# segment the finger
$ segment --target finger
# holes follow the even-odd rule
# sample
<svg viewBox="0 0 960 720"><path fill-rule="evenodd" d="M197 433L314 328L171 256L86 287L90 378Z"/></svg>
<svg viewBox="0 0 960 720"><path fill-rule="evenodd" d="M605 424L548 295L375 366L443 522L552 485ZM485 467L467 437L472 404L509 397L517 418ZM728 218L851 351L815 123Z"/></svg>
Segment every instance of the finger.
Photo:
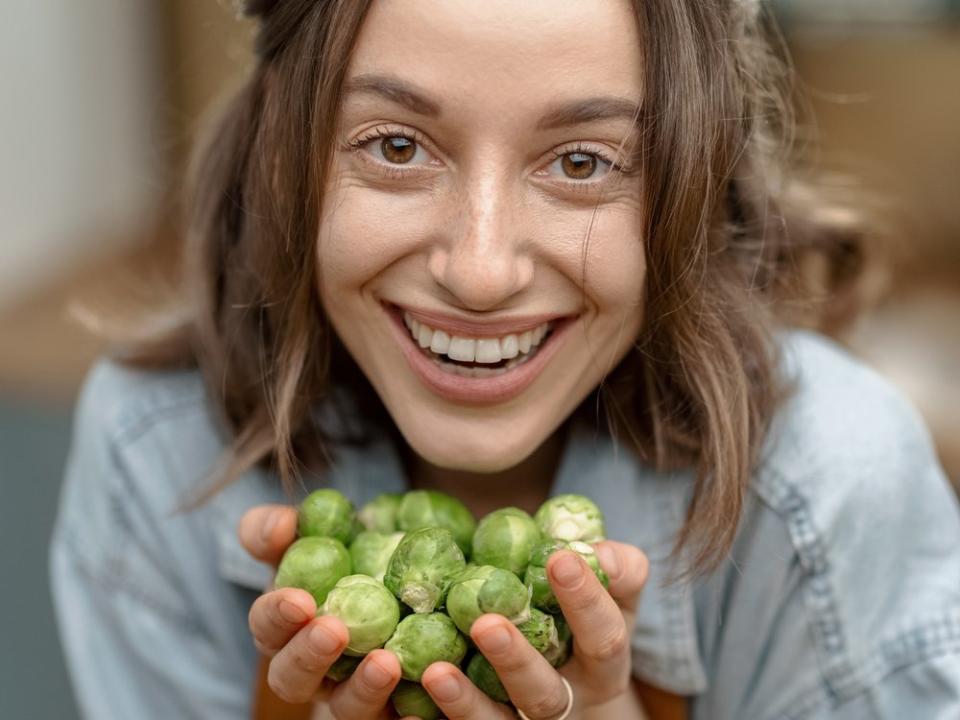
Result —
<svg viewBox="0 0 960 720"><path fill-rule="evenodd" d="M313 620L299 631L271 660L268 672L268 685L282 699L291 703L307 702L314 696L331 664L337 659L349 640L348 631L341 621L327 615Z"/></svg>
<svg viewBox="0 0 960 720"><path fill-rule="evenodd" d="M608 592L627 617L628 627L632 628L635 611L642 591L647 581L649 570L649 560L642 551L634 546L612 541L604 541L593 546L602 567L609 578Z"/></svg>
<svg viewBox="0 0 960 720"><path fill-rule="evenodd" d="M558 551L549 558L547 568L549 580L573 635L575 654L596 682L621 684L629 674L630 659L629 648L629 632L621 609L580 556L572 551Z"/></svg>
<svg viewBox="0 0 960 720"><path fill-rule="evenodd" d="M559 717L566 708L568 698L561 677L549 663L521 634L516 627L502 616L494 614L486 614L477 619L471 629L471 636L479 649L496 671L512 702L532 719Z"/></svg>
<svg viewBox="0 0 960 720"><path fill-rule="evenodd" d="M293 506L273 505L262 505L250 509L241 518L238 524L238 535L242 545L256 559L274 565L278 564L286 549L296 539L297 511Z"/></svg>
<svg viewBox="0 0 960 720"><path fill-rule="evenodd" d="M444 662L435 662L428 667L422 678L422 684L448 720L515 720L515 715L507 706L493 701L481 691L455 666Z"/></svg>
<svg viewBox="0 0 960 720"><path fill-rule="evenodd" d="M268 657L272 657L285 646L300 629L315 616L317 608L314 598L306 591L296 588L285 588L263 594L254 601L248 615L248 624L258 650Z"/></svg>
<svg viewBox="0 0 960 720"><path fill-rule="evenodd" d="M396 656L386 650L375 650L366 656L361 664L348 680L336 688L330 700L330 707L335 717L353 720L374 720L388 715L386 708L392 693L401 677L401 670Z"/></svg>

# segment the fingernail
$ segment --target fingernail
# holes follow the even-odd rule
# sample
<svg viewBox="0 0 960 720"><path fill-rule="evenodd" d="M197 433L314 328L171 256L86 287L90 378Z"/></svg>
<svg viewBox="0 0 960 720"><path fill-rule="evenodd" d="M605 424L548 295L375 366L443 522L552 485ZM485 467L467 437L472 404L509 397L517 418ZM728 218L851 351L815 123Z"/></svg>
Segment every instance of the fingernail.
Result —
<svg viewBox="0 0 960 720"><path fill-rule="evenodd" d="M479 639L482 646L487 652L498 653L506 650L510 643L510 633L503 627L498 625L483 633Z"/></svg>
<svg viewBox="0 0 960 720"><path fill-rule="evenodd" d="M272 533L280 519L280 513L274 510L267 518L261 528L261 538L264 543L269 543Z"/></svg>
<svg viewBox="0 0 960 720"><path fill-rule="evenodd" d="M580 564L577 558L569 552L564 552L561 556L552 566L552 574L555 579L561 586L569 589L575 587L578 583L582 576Z"/></svg>
<svg viewBox="0 0 960 720"><path fill-rule="evenodd" d="M303 623L309 616L298 606L287 600L282 600L278 606L278 610L283 619L291 623Z"/></svg>
<svg viewBox="0 0 960 720"><path fill-rule="evenodd" d="M322 626L317 625L310 631L309 640L321 654L330 655L337 651L339 644L339 640Z"/></svg>
<svg viewBox="0 0 960 720"><path fill-rule="evenodd" d="M619 561L618 555L614 549L608 545L600 545L595 548L600 564L611 579L619 577L621 571Z"/></svg>
<svg viewBox="0 0 960 720"><path fill-rule="evenodd" d="M429 687L430 691L437 700L444 703L454 702L460 695L460 684L454 676L447 674L431 683Z"/></svg>
<svg viewBox="0 0 960 720"><path fill-rule="evenodd" d="M364 676L366 681L370 687L376 690L380 690L388 686L392 679L391 674L374 661L370 660L365 664Z"/></svg>

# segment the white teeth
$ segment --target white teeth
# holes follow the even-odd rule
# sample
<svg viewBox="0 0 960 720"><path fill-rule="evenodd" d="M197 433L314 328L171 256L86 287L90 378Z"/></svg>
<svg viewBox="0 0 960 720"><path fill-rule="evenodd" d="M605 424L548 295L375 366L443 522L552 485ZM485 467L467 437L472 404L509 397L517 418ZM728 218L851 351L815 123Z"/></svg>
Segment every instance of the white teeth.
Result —
<svg viewBox="0 0 960 720"><path fill-rule="evenodd" d="M472 362L493 364L505 360L511 360L521 355L527 355L540 344L553 324L546 323L532 330L517 334L510 334L500 338L468 338L457 336L452 336L441 330L436 330L420 322L404 311L402 320L418 345L438 355L446 355L451 359L464 362ZM478 368L490 372L497 370Z"/></svg>
<svg viewBox="0 0 960 720"><path fill-rule="evenodd" d="M476 347L475 362L482 363L496 363L502 360L501 353L501 341L495 338L491 339L486 338L476 340Z"/></svg>
<svg viewBox="0 0 960 720"><path fill-rule="evenodd" d="M455 336L450 339L449 348L446 353L451 359L460 361L473 362L475 357L476 344L476 340L458 337ZM436 334L442 331L435 331Z"/></svg>
<svg viewBox="0 0 960 720"><path fill-rule="evenodd" d="M532 343L532 333L528 331L518 335L518 345L520 353L529 353Z"/></svg>
<svg viewBox="0 0 960 720"><path fill-rule="evenodd" d="M432 339L430 345L430 350L437 354L447 354L451 344L451 338L443 330L432 331ZM427 327L421 324L421 329L426 328Z"/></svg>
<svg viewBox="0 0 960 720"><path fill-rule="evenodd" d="M433 334L429 327L421 325L417 329L417 340L420 347L427 348L431 346Z"/></svg>

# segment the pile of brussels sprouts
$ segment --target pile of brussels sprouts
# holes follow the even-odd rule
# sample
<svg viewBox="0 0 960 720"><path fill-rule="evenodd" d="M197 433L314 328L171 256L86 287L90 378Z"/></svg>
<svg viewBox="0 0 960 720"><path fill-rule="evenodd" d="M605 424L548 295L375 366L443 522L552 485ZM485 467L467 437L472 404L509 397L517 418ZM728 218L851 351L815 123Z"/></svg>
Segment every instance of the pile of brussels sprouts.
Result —
<svg viewBox="0 0 960 720"><path fill-rule="evenodd" d="M299 587L313 594L320 614L337 616L347 627L350 640L343 654L327 673L336 682L346 680L367 653L382 646L397 656L404 677L391 697L398 713L433 720L441 713L419 682L428 665L439 660L462 666L470 679L496 702L510 701L491 664L473 646L468 634L474 621L484 613L498 613L509 619L538 651L556 668L569 657L572 636L547 579L545 567L551 553L562 548L580 553L606 588L608 581L590 544L605 540L604 518L595 503L580 495L560 495L545 502L534 516L512 506L493 511L477 523L466 506L444 493L422 490L379 496L356 512L350 500L334 489L321 489L310 494L298 508L298 539L286 550L275 580L276 587Z"/></svg>

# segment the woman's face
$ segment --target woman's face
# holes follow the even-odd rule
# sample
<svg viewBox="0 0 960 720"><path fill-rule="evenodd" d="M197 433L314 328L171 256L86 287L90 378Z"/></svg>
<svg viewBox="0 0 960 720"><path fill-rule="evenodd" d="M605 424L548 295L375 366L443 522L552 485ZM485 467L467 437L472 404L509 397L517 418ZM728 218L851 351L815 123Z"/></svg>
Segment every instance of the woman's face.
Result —
<svg viewBox="0 0 960 720"><path fill-rule="evenodd" d="M379 394L408 443L421 457L440 467L490 473L513 467L531 454L622 359L640 330L645 265L641 232L640 174L617 174L612 168L627 163L636 141L634 116L642 92L637 30L628 2L532 0L381 0L371 5L348 69L336 154L326 191L318 248L321 300L340 338Z"/></svg>

